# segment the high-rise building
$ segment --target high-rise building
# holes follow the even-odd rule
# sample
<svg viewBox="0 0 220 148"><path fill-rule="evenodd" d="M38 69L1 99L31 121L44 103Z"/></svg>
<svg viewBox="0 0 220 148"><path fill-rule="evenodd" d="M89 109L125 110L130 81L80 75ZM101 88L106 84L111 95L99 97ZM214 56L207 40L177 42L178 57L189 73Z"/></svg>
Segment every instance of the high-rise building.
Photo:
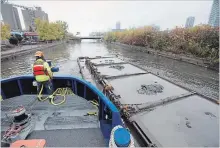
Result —
<svg viewBox="0 0 220 148"><path fill-rule="evenodd" d="M153 24L151 25L149 26L152 26L155 30L160 31L160 26Z"/></svg>
<svg viewBox="0 0 220 148"><path fill-rule="evenodd" d="M211 11L208 24L212 26L219 26L219 0L213 0L212 8Z"/></svg>
<svg viewBox="0 0 220 148"><path fill-rule="evenodd" d="M1 4L1 11L3 22L10 25L11 30L19 30L23 29L21 27L21 23L19 17L17 8L13 7L13 5L11 4Z"/></svg>
<svg viewBox="0 0 220 148"><path fill-rule="evenodd" d="M116 30L120 30L120 22L116 22Z"/></svg>
<svg viewBox="0 0 220 148"><path fill-rule="evenodd" d="M23 9L22 12L23 18L24 20L25 30L30 30L30 28L34 29L35 27L35 25L33 21L36 18L40 18L40 19L49 21L48 18L48 14L43 11L42 11L41 7L30 8L28 7L22 6L6 3L1 3L1 13L3 22L10 25L11 30L17 31L21 31L22 29L21 23L21 19L20 19L17 7L19 7Z"/></svg>
<svg viewBox="0 0 220 148"><path fill-rule="evenodd" d="M116 23L116 28L111 30L114 32L123 31L126 29L121 29L121 25L119 21L117 22Z"/></svg>
<svg viewBox="0 0 220 148"><path fill-rule="evenodd" d="M186 21L185 27L188 28L193 27L195 21L195 17L191 17L193 16L189 17L188 17Z"/></svg>

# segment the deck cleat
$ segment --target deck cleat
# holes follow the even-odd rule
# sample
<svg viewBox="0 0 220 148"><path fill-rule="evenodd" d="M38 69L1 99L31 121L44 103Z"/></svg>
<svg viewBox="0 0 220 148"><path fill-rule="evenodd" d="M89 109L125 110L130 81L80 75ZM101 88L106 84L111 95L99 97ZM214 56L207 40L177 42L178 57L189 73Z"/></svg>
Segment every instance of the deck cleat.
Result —
<svg viewBox="0 0 220 148"><path fill-rule="evenodd" d="M8 130L4 133L2 140L3 143L5 143L9 144L14 142L18 140L21 140L26 138L28 134L32 132L35 125L35 124L31 116L31 114L26 113L26 109L22 106L20 106L13 110L7 114L6 114L8 118L12 121L12 123Z"/></svg>

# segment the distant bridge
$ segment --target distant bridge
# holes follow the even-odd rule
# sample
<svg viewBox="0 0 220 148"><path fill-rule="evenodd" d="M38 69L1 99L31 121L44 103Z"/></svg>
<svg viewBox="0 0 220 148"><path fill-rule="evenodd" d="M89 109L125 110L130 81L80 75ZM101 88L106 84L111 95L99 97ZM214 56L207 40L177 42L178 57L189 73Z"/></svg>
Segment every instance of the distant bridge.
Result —
<svg viewBox="0 0 220 148"><path fill-rule="evenodd" d="M87 36L89 37L80 37L80 39L100 39L104 38L100 36L100 37L93 36L95 37L91 36Z"/></svg>
<svg viewBox="0 0 220 148"><path fill-rule="evenodd" d="M89 39L102 39L104 37L100 36L99 37L95 36L88 36L86 37L80 37L70 38L70 40L76 40Z"/></svg>

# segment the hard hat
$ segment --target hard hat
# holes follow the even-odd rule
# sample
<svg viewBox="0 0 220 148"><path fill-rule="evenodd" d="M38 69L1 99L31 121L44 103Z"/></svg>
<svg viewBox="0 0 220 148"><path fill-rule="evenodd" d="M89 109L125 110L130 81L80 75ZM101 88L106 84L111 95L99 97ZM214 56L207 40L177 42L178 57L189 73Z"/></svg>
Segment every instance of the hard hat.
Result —
<svg viewBox="0 0 220 148"><path fill-rule="evenodd" d="M35 56L42 57L43 57L43 52L41 51L37 51L35 54Z"/></svg>

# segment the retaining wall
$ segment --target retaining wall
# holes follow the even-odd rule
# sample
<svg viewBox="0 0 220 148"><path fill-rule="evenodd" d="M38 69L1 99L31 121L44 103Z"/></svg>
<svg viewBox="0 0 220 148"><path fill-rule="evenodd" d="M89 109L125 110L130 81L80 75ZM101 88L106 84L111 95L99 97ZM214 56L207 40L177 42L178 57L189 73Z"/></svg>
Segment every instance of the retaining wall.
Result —
<svg viewBox="0 0 220 148"><path fill-rule="evenodd" d="M45 45L43 45L39 47L30 48L23 50L12 50L12 52L6 53L4 55L4 52L1 53L1 61L3 61L14 58L18 56L19 56L29 53L39 50L43 50L59 45L65 43L63 42L58 42L54 43L50 43Z"/></svg>

